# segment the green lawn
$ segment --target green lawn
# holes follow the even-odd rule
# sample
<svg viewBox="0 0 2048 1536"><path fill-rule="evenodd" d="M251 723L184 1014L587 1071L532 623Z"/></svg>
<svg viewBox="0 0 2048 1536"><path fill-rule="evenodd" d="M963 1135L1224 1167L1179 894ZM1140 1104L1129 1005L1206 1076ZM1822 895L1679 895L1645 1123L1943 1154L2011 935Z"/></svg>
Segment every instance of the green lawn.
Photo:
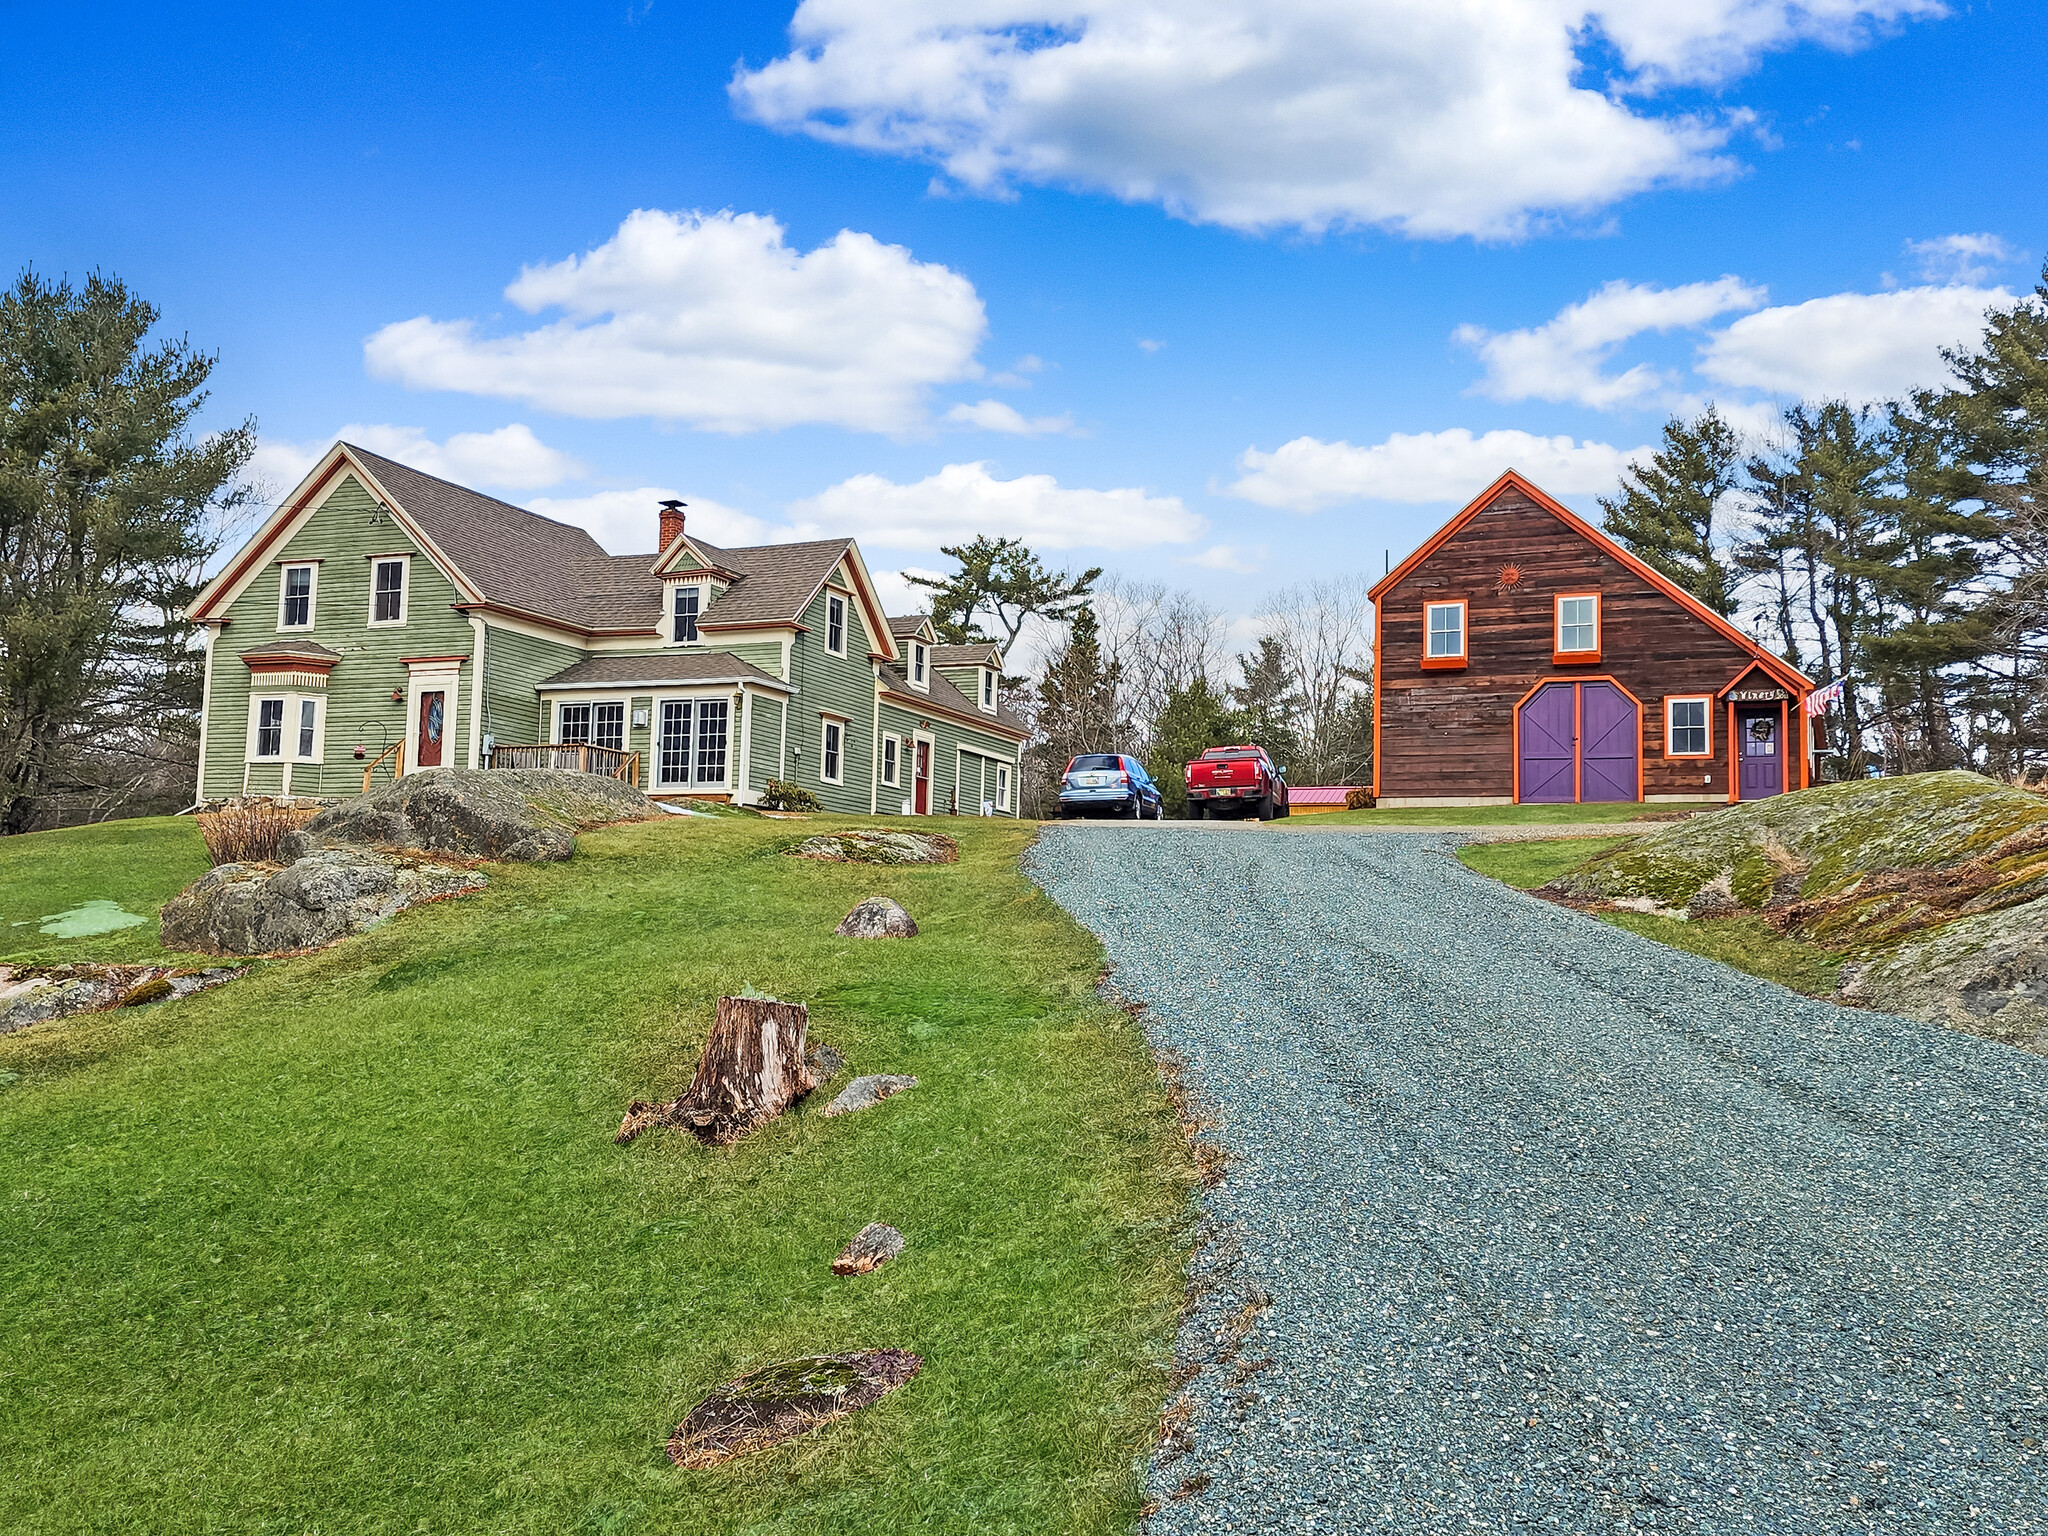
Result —
<svg viewBox="0 0 2048 1536"><path fill-rule="evenodd" d="M1827 997L1837 989L1843 958L1817 946L1779 935L1757 914L1692 921L1623 911L1596 913L1605 922L1690 953L1715 960L1807 995ZM1626 840L1618 837L1541 840L1466 845L1457 850L1457 858L1476 871L1523 889L1533 889Z"/></svg>
<svg viewBox="0 0 2048 1536"><path fill-rule="evenodd" d="M1441 826L1573 824L1625 822L1671 809L1629 802L1589 804L1529 804L1483 807L1395 808L1298 814L1270 825L1283 828L1346 826Z"/></svg>
<svg viewBox="0 0 2048 1536"><path fill-rule="evenodd" d="M195 823L189 818L150 818L118 821L53 833L0 839L0 960L64 960L138 961L160 959L156 921L159 906L205 872L210 863ZM91 902L113 902L145 922L88 937L62 938L43 933L46 922Z"/></svg>
<svg viewBox="0 0 2048 1536"><path fill-rule="evenodd" d="M264 964L250 979L180 1002L33 1027L1 1041L0 1142L6 1148L0 1250L0 1529L12 1533L528 1533L1125 1532L1134 1521L1180 1308L1190 1169L1138 1027L1092 997L1100 950L1015 868L1033 827L974 820L947 825L964 850L956 867L867 869L786 860L778 851L820 826L724 818L657 822L590 833L569 865L494 868L488 892L419 909L319 955ZM682 1091L717 995L748 986L811 1003L813 1035L848 1052L855 1072L915 1072L919 1087L864 1114L833 1121L800 1109L723 1152L664 1131L621 1149L610 1140L627 1099ZM924 1373L874 1409L787 1446L704 1473L670 1468L662 1442L690 1404L715 1383L781 1356L873 1345L922 1352ZM188 823L129 823L0 844L10 906L40 916L92 895L152 906L204 865ZM839 941L831 926L866 894L897 896L925 928L911 941ZM873 1275L842 1281L826 1267L846 1237L878 1218L906 1232L908 1253Z"/></svg>

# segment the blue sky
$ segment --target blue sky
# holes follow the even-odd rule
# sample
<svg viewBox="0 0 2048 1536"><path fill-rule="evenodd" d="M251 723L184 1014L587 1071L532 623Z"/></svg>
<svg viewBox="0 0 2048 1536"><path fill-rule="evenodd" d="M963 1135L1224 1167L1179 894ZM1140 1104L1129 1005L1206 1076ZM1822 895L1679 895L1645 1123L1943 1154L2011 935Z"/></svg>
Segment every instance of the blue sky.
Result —
<svg viewBox="0 0 2048 1536"><path fill-rule="evenodd" d="M1024 534L1054 559L1185 585L1235 615L1287 583L1395 560L1510 462L1584 508L1672 411L1714 398L1746 425L1800 394L1876 395L1939 378L1936 345L1967 340L1985 303L2029 287L2048 247L2048 121L2039 7L1904 0L1609 0L1274 0L1256 11L1203 0L1073 0L1065 12L995 0L838 0L713 7L618 1L588 6L0 7L0 258L53 275L111 271L162 308L166 326L219 353L213 419L257 418L278 489L343 426L395 456L590 526L616 551L652 545L652 492L682 494L706 533L729 540L854 531L877 569L935 568L937 543L980 531Z"/></svg>

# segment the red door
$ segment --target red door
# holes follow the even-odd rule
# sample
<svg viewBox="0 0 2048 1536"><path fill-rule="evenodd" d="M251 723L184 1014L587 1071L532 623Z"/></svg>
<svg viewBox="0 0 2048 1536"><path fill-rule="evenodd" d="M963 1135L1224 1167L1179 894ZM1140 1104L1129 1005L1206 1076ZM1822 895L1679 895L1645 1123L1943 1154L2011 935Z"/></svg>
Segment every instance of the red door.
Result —
<svg viewBox="0 0 2048 1536"><path fill-rule="evenodd" d="M1783 791L1783 756L1778 714L1775 709L1768 713L1737 713L1737 749L1739 764L1739 799L1746 800L1775 796Z"/></svg>
<svg viewBox="0 0 2048 1536"><path fill-rule="evenodd" d="M418 767L425 768L441 766L443 758L443 741L445 722L445 693L441 691L422 692L420 699L416 760Z"/></svg>
<svg viewBox="0 0 2048 1536"><path fill-rule="evenodd" d="M919 740L914 747L914 812L920 816L929 814L929 744Z"/></svg>

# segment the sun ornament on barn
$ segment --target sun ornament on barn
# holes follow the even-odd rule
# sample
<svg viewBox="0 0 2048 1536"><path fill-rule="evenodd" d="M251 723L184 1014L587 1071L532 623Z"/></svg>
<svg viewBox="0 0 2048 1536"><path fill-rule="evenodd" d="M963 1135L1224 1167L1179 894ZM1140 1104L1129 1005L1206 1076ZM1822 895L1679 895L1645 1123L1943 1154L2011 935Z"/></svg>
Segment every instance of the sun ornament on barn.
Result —
<svg viewBox="0 0 2048 1536"><path fill-rule="evenodd" d="M1504 596L1526 588L1527 579L1521 566L1514 563L1506 563L1499 568L1494 585L1497 594Z"/></svg>

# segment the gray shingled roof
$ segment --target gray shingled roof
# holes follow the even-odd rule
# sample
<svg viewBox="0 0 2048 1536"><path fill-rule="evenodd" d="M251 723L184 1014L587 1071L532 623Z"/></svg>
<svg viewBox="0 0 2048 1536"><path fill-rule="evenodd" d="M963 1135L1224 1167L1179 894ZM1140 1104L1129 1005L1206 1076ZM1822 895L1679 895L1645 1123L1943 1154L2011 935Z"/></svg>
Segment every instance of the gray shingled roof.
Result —
<svg viewBox="0 0 2048 1536"><path fill-rule="evenodd" d="M653 556L612 557L584 529L552 520L349 444L350 452L360 458L406 512L488 600L582 628L651 627L660 617L660 590L650 572ZM617 567L638 565L638 581Z"/></svg>
<svg viewBox="0 0 2048 1536"><path fill-rule="evenodd" d="M629 685L645 686L697 684L739 681L768 685L780 691L789 691L787 685L769 673L727 652L677 650L651 655L597 655L577 663L536 685L542 690Z"/></svg>
<svg viewBox="0 0 2048 1536"><path fill-rule="evenodd" d="M900 706L912 709L928 698L932 704L951 713L992 725L998 724L1021 737L1028 737L1029 731L1022 721L999 701L997 713L992 717L967 698L944 676L935 671L929 676L930 694L923 694L912 688L900 673L888 665L880 667L881 681Z"/></svg>
<svg viewBox="0 0 2048 1536"><path fill-rule="evenodd" d="M741 578L724 590L702 613L699 626L787 623L799 620L807 602L843 558L854 541L842 539L718 550L699 544L706 556L739 573Z"/></svg>
<svg viewBox="0 0 2048 1536"><path fill-rule="evenodd" d="M920 614L905 616L891 616L888 621L893 637L900 640L914 637L928 620L928 616Z"/></svg>
<svg viewBox="0 0 2048 1536"><path fill-rule="evenodd" d="M1000 648L991 641L970 645L938 645L933 648L933 661L936 666L960 667L993 665L995 656Z"/></svg>
<svg viewBox="0 0 2048 1536"><path fill-rule="evenodd" d="M347 444L406 511L488 600L583 629L655 629L662 616L662 583L652 574L656 554L613 556L588 533ZM813 593L845 555L853 540L839 539L723 550L692 537L691 542L706 559L739 575L701 614L700 623L713 626L795 622Z"/></svg>
<svg viewBox="0 0 2048 1536"><path fill-rule="evenodd" d="M304 658L328 661L339 661L340 652L310 639L282 639L260 645L240 653L240 657L245 661Z"/></svg>

